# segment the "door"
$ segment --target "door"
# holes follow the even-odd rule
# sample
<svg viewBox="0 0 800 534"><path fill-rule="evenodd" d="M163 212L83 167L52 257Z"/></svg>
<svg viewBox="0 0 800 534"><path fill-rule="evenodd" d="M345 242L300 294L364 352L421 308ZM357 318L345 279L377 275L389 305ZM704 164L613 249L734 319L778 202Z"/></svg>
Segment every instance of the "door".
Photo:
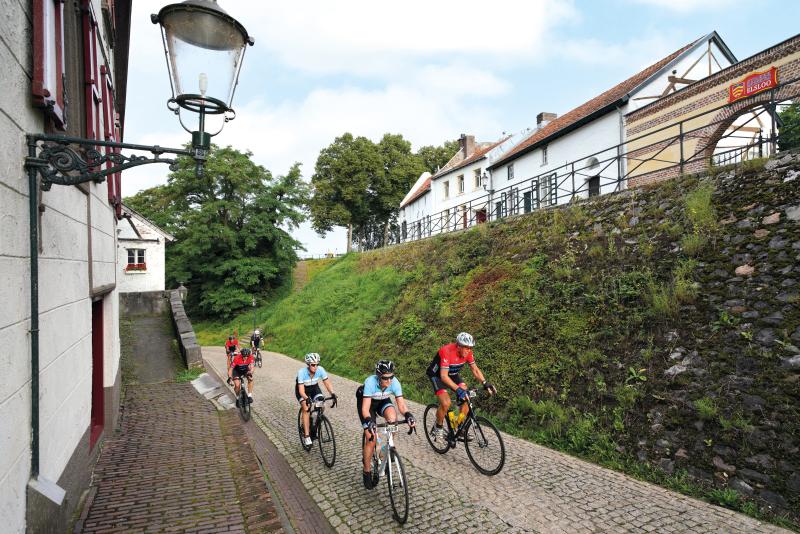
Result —
<svg viewBox="0 0 800 534"><path fill-rule="evenodd" d="M103 300L92 302L92 379L91 410L90 423L91 427L90 434L90 447L92 449L103 431L104 421L103 355L103 347L104 343L103 332L104 321L103 320Z"/></svg>
<svg viewBox="0 0 800 534"><path fill-rule="evenodd" d="M588 182L588 191L589 197L598 196L600 193L600 175L589 177Z"/></svg>

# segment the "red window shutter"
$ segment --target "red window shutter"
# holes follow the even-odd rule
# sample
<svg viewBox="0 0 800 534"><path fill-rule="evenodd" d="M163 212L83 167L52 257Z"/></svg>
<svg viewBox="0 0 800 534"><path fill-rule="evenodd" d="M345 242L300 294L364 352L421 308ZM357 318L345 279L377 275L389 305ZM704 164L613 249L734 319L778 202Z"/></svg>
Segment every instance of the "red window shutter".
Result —
<svg viewBox="0 0 800 534"><path fill-rule="evenodd" d="M111 78L106 65L101 65L100 69L102 93L103 129L103 133L105 141L116 141L114 125L112 118L114 114L112 97L113 93L113 87L111 82ZM107 176L108 198L110 204L115 205L118 201L118 194L116 177L116 173ZM114 148L106 147L105 151L107 155L115 152ZM106 163L106 168L111 168L114 164L110 161Z"/></svg>
<svg viewBox="0 0 800 534"><path fill-rule="evenodd" d="M101 140L100 118L101 112L100 106L102 101L99 74L100 61L98 55L97 19L94 15L92 4L89 0L84 0L82 4L83 16L84 64L85 98L86 114L85 118L87 138Z"/></svg>
<svg viewBox="0 0 800 534"><path fill-rule="evenodd" d="M44 108L46 114L52 121L55 127L60 130L66 130L66 106L64 84L65 80L64 35L63 0L33 0L33 71L32 90L34 105Z"/></svg>

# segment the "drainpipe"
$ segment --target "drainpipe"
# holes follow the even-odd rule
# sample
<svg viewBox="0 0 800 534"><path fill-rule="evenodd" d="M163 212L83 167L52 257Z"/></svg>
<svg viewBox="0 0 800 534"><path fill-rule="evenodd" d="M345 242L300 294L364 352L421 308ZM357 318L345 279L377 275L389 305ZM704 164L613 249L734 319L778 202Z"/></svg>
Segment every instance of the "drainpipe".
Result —
<svg viewBox="0 0 800 534"><path fill-rule="evenodd" d="M66 491L53 482L40 475L40 432L39 383L39 303L38 282L39 234L38 222L39 212L38 185L37 175L39 166L36 156L37 142L34 136L27 135L28 155L25 166L28 173L29 187L29 227L30 249L30 302L31 370L31 463L29 487L33 490L60 506L64 499Z"/></svg>
<svg viewBox="0 0 800 534"><path fill-rule="evenodd" d="M31 364L31 479L37 478L39 473L39 314L38 281L38 212L39 214L37 168L33 166L27 166L29 185L29 227L30 249L30 308ZM36 158L36 140L28 136L28 158Z"/></svg>

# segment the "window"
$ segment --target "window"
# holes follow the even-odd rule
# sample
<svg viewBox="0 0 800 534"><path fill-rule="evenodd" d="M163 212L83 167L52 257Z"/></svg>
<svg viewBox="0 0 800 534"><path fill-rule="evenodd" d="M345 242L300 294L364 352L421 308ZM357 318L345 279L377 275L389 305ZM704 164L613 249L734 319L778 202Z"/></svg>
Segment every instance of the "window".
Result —
<svg viewBox="0 0 800 534"><path fill-rule="evenodd" d="M481 183L482 177L480 168L474 170L474 189L478 189L481 188Z"/></svg>
<svg viewBox="0 0 800 534"><path fill-rule="evenodd" d="M542 161L541 165L547 165L548 161L548 147L546 144L542 149Z"/></svg>
<svg viewBox="0 0 800 534"><path fill-rule="evenodd" d="M145 249L127 249L128 259L128 263L125 270L128 271L142 271L146 270L145 253Z"/></svg>
<svg viewBox="0 0 800 534"><path fill-rule="evenodd" d="M100 76L100 59L98 53L98 25L91 2L85 2L83 14L84 62L84 73L86 114L85 118L87 139L103 140L101 128L102 100L102 90Z"/></svg>
<svg viewBox="0 0 800 534"><path fill-rule="evenodd" d="M512 163L508 165L507 170L507 178L509 181L514 179L514 164Z"/></svg>
<svg viewBox="0 0 800 534"><path fill-rule="evenodd" d="M553 173L548 176L542 177L540 184L540 203L545 206L557 204L557 177L555 173Z"/></svg>
<svg viewBox="0 0 800 534"><path fill-rule="evenodd" d="M447 181L443 183L443 191L444 199L448 199L450 197L449 182L450 181Z"/></svg>
<svg viewBox="0 0 800 534"><path fill-rule="evenodd" d="M523 193L523 207L524 213L530 213L532 210L532 191L527 191Z"/></svg>
<svg viewBox="0 0 800 534"><path fill-rule="evenodd" d="M458 181L458 193L461 194L465 192L465 180L464 175L459 175L457 179Z"/></svg>
<svg viewBox="0 0 800 534"><path fill-rule="evenodd" d="M64 84L66 77L66 67L64 45L64 3L56 0L33 0L33 66L32 91L35 105L44 108L46 116L50 118L57 129L66 130L66 94Z"/></svg>

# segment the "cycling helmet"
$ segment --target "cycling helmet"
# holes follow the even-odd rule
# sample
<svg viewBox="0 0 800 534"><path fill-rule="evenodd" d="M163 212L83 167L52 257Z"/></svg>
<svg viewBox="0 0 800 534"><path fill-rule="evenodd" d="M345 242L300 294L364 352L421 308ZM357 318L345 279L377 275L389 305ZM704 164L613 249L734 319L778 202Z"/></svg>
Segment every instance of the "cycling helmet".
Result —
<svg viewBox="0 0 800 534"><path fill-rule="evenodd" d="M306 364L319 364L321 358L319 354L317 353L313 353L313 352L305 355L304 359Z"/></svg>
<svg viewBox="0 0 800 534"><path fill-rule="evenodd" d="M376 375L394 374L395 370L395 365L393 361L387 360L381 360L376 363L375 370Z"/></svg>
<svg viewBox="0 0 800 534"><path fill-rule="evenodd" d="M240 355L244 357L248 356L252 353L251 352L249 348L242 348L240 352Z"/></svg>
<svg viewBox="0 0 800 534"><path fill-rule="evenodd" d="M475 344L473 336L466 332L462 332L457 335L456 339L456 343L461 346L472 348Z"/></svg>
<svg viewBox="0 0 800 534"><path fill-rule="evenodd" d="M229 341L233 341L233 339L234 339L232 335L229 335L228 339Z"/></svg>
<svg viewBox="0 0 800 534"><path fill-rule="evenodd" d="M259 329L255 329L254 334L254 335L259 336L261 335L259 334L261 334Z"/></svg>

